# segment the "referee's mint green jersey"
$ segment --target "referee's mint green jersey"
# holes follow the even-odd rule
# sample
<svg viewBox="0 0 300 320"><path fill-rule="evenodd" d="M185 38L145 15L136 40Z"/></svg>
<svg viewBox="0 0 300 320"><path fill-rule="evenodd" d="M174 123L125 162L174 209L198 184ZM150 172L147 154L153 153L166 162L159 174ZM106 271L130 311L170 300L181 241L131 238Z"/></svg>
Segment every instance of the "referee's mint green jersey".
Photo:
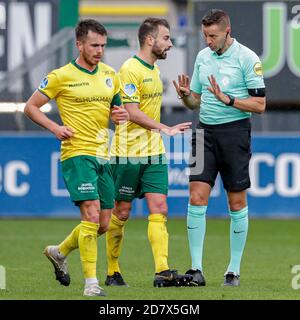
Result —
<svg viewBox="0 0 300 320"><path fill-rule="evenodd" d="M191 90L196 93L201 95L201 99L199 119L203 123L213 125L226 123L250 117L252 112L245 112L231 106L227 106L216 98L207 88L211 86L207 77L213 75L219 85L222 92L233 96L239 99L245 99L249 97L248 89L264 88L265 86L263 78L261 62L258 56L251 50L245 46L239 43L234 39L232 45L221 55L219 55L208 47L199 52L195 61L194 70L191 82Z"/></svg>

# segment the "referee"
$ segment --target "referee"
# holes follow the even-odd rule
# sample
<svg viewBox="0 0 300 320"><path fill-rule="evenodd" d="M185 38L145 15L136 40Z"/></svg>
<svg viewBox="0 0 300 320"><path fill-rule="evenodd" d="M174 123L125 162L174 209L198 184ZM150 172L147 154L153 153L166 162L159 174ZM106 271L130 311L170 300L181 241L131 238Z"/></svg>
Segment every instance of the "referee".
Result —
<svg viewBox="0 0 300 320"><path fill-rule="evenodd" d="M242 256L246 241L248 228L248 211L246 190L250 187L249 170L249 162L251 155L251 132L250 117L252 112L263 113L266 105L265 90L261 63L258 57L254 52L231 37L231 28L230 19L227 13L221 10L213 9L202 18L202 31L208 47L200 51L196 57L191 83L187 75L178 75L178 82L173 81L178 95L184 105L190 109L194 109L200 106L199 123L192 139L192 155L197 160L190 167L190 197L188 206L187 223L189 245L192 263L191 269L186 273L193 275L193 286L205 286L202 264L203 245L206 227L206 212L211 191L218 173L220 173L227 194L229 213L231 218L230 233L230 261L225 273L224 286L238 286L240 282L240 267ZM204 133L204 146L203 160L196 152L199 148Z"/></svg>

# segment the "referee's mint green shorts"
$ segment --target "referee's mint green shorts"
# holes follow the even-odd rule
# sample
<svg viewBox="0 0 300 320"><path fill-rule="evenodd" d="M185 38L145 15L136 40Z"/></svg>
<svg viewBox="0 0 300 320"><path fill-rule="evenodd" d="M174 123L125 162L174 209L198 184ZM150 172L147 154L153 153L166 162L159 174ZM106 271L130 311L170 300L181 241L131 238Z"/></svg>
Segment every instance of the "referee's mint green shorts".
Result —
<svg viewBox="0 0 300 320"><path fill-rule="evenodd" d="M114 195L115 191L111 167L108 160L91 156L83 155L85 156L76 156L62 161L62 172L65 184L70 194L72 200L77 206L81 201L94 200L100 200L101 209L112 209L114 206Z"/></svg>
<svg viewBox="0 0 300 320"><path fill-rule="evenodd" d="M168 191L168 169L167 160L164 154L161 155L137 158L133 158L115 157L111 159L111 163L115 188L115 200L131 202L135 198L143 198L146 193L158 193L167 195Z"/></svg>

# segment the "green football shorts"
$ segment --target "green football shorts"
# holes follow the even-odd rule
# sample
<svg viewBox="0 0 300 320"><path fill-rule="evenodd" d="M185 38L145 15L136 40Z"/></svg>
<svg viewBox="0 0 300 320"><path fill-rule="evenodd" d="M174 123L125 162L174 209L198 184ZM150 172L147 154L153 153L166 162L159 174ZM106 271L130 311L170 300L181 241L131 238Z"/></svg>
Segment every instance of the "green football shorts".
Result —
<svg viewBox="0 0 300 320"><path fill-rule="evenodd" d="M164 154L161 155L138 158L123 158L119 157L113 158L111 160L112 171L115 184L115 199L119 201L131 201L135 198L143 198L145 193L158 193L167 195L168 191L168 171L167 160Z"/></svg>
<svg viewBox="0 0 300 320"><path fill-rule="evenodd" d="M62 172L65 183L73 202L78 206L78 202L89 200L100 200L101 205L101 209L110 209L114 207L114 186L111 167L108 161L104 159L91 156L77 156L64 160L62 163Z"/></svg>

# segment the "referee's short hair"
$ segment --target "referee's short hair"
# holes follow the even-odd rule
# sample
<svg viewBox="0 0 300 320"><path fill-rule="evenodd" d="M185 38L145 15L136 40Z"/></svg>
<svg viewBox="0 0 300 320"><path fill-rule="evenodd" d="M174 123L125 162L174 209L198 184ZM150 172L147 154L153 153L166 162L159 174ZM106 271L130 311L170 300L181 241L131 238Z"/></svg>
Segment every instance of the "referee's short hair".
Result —
<svg viewBox="0 0 300 320"><path fill-rule="evenodd" d="M159 26L163 26L170 30L170 26L167 20L162 18L158 18L150 17L145 20L142 23L139 28L138 35L140 47L144 45L147 35L151 35L155 38L157 35Z"/></svg>
<svg viewBox="0 0 300 320"><path fill-rule="evenodd" d="M202 25L205 26L210 26L215 24L220 25L225 28L228 27L230 27L230 20L229 16L225 11L218 9L212 9L206 13L202 19Z"/></svg>

